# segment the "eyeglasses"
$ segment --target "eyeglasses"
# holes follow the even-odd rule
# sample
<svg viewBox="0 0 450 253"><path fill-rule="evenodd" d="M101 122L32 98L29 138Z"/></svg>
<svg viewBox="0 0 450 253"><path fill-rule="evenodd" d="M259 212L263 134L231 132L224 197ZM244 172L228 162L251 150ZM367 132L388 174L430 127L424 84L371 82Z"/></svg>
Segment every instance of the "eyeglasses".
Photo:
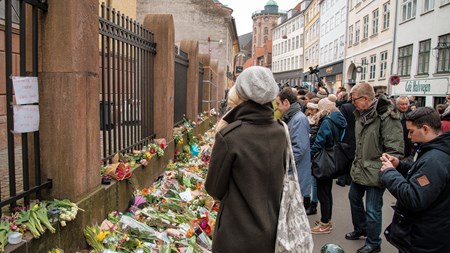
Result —
<svg viewBox="0 0 450 253"><path fill-rule="evenodd" d="M352 97L351 102L354 102L364 97L365 96L359 96L361 97L353 98Z"/></svg>

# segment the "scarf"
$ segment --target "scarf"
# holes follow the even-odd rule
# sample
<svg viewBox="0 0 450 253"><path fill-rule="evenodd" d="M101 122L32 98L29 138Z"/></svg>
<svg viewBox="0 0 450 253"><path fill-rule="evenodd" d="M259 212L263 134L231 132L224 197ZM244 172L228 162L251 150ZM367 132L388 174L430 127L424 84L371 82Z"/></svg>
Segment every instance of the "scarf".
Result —
<svg viewBox="0 0 450 253"><path fill-rule="evenodd" d="M374 100L370 106L366 109L361 112L361 114L360 119L363 124L365 124L369 118L372 112L373 112L378 101L378 99L374 99Z"/></svg>
<svg viewBox="0 0 450 253"><path fill-rule="evenodd" d="M284 114L282 120L286 123L288 123L290 121L291 117L295 115L298 111L301 111L301 107L299 103L297 102L292 104L291 104L289 108Z"/></svg>

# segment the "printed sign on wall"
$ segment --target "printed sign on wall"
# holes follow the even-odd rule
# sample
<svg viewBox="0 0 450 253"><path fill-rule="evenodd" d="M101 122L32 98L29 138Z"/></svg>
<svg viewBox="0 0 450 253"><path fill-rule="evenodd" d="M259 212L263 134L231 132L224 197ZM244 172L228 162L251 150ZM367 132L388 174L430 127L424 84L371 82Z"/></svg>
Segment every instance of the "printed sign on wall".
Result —
<svg viewBox="0 0 450 253"><path fill-rule="evenodd" d="M38 81L37 77L27 77L13 76L12 78L15 96L16 100L16 104L20 105L25 104L39 103L38 90Z"/></svg>
<svg viewBox="0 0 450 253"><path fill-rule="evenodd" d="M14 133L24 133L38 131L39 129L39 109L38 105L14 105L13 107L14 119Z"/></svg>

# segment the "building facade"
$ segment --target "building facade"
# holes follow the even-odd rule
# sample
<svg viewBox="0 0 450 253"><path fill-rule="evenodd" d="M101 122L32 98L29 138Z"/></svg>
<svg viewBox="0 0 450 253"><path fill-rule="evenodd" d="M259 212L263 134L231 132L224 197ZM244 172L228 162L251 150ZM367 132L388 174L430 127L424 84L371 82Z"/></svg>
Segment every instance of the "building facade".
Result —
<svg viewBox="0 0 450 253"><path fill-rule="evenodd" d="M283 84L288 83L292 86L301 85L303 76L303 40L304 18L303 11L300 7L305 5L302 3L295 8L288 11L286 18L281 17L279 20L280 24L273 29L272 66L272 71L277 82Z"/></svg>
<svg viewBox="0 0 450 253"><path fill-rule="evenodd" d="M252 57L253 65L265 66L270 68L272 62L271 57L271 53L272 48L271 44L272 36L272 29L277 26L277 21L280 16L285 16L287 12L279 10L277 3L273 0L269 0L264 7L264 10L260 10L256 11L252 14L253 26L252 33L253 37L252 42Z"/></svg>
<svg viewBox="0 0 450 253"><path fill-rule="evenodd" d="M311 68L315 69L319 64L319 40L320 36L319 5L319 0L312 0L306 8L304 14L305 21L304 34L304 79L308 84L312 84L316 82L316 76L309 72Z"/></svg>
<svg viewBox="0 0 450 253"><path fill-rule="evenodd" d="M233 72L235 56L239 51L239 43L234 19L232 16L232 9L223 5L219 2L211 0L200 1L182 0L172 1L168 5L165 1L147 0L137 0L137 20L142 23L147 14L151 14L168 13L173 15L175 30L175 42L178 46L181 40L197 40L199 43L199 52L203 54L209 54L212 59L218 59L219 69L223 69L227 77L231 77Z"/></svg>
<svg viewBox="0 0 450 253"><path fill-rule="evenodd" d="M348 3L347 39L344 68L344 77L348 86L352 86L360 82L366 82L372 85L377 93L386 93L389 78L391 74L391 66L393 51L393 43L395 28L396 1L388 0L371 1L355 0L349 0Z"/></svg>
<svg viewBox="0 0 450 253"><path fill-rule="evenodd" d="M400 78L399 84L390 86L390 93L393 95L399 95L414 96L419 106L430 106L434 107L438 104L445 104L445 97L450 91L450 23L446 21L450 15L450 0L431 0L423 1L407 0L399 3L395 40L395 49L394 56L393 73L397 74Z"/></svg>
<svg viewBox="0 0 450 253"><path fill-rule="evenodd" d="M319 45L320 49L319 66L319 75L327 85L328 90L331 92L335 92L337 88L343 86L342 77L343 65L345 46L346 19L347 15L347 0L321 0L319 4L320 8L320 34Z"/></svg>

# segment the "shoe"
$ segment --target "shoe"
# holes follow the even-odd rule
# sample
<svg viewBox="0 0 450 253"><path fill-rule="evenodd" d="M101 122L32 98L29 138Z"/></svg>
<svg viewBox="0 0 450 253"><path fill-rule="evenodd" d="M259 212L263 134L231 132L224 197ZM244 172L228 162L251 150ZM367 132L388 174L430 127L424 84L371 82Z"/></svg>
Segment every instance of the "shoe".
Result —
<svg viewBox="0 0 450 253"><path fill-rule="evenodd" d="M311 202L308 209L306 209L306 214L309 215L317 214L317 202Z"/></svg>
<svg viewBox="0 0 450 253"><path fill-rule="evenodd" d="M305 210L309 209L311 204L311 198L309 197L303 197L303 201Z"/></svg>
<svg viewBox="0 0 450 253"><path fill-rule="evenodd" d="M343 182L339 180L338 181L337 179L336 184L340 186L345 187L346 184Z"/></svg>
<svg viewBox="0 0 450 253"><path fill-rule="evenodd" d="M330 230L333 230L333 225L331 221L331 219L328 223L330 226ZM318 220L317 220L314 222L315 226L318 226L321 222Z"/></svg>
<svg viewBox="0 0 450 253"><path fill-rule="evenodd" d="M331 233L332 227L331 223L330 222L326 223L319 222L319 224L312 229L311 228L311 233L314 234L326 234Z"/></svg>
<svg viewBox="0 0 450 253"><path fill-rule="evenodd" d="M367 235L365 234L367 233L358 231L355 231L348 233L345 235L345 239L350 240L358 240L360 237L365 236Z"/></svg>
<svg viewBox="0 0 450 253"><path fill-rule="evenodd" d="M366 245L361 248L357 250L357 253L371 253L380 252L381 250L380 246L374 246Z"/></svg>

